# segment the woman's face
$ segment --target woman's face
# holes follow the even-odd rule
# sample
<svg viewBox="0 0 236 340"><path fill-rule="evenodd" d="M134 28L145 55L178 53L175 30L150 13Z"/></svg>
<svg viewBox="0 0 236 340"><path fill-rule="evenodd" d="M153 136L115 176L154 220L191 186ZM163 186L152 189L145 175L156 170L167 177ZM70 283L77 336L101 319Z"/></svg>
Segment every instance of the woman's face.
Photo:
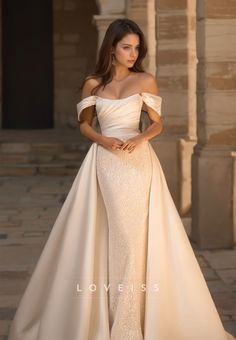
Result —
<svg viewBox="0 0 236 340"><path fill-rule="evenodd" d="M116 62L117 65L121 65L126 67L129 68L133 67L138 57L139 53L139 48L140 40L138 35L133 33L128 33L130 34L125 35L117 44L113 50L113 54L114 54Z"/></svg>

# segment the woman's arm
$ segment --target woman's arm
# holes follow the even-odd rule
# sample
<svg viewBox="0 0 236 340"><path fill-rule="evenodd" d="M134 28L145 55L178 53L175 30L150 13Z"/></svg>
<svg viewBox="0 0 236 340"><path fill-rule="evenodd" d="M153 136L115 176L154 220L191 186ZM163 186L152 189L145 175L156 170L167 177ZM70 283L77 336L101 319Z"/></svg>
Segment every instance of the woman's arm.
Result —
<svg viewBox="0 0 236 340"><path fill-rule="evenodd" d="M148 114L151 124L147 129L142 132L140 136L146 140L152 139L154 137L158 135L162 132L163 128L163 123L160 115L155 111L151 108L144 104L144 109ZM158 94L158 88L156 80L153 76L148 74L145 83L145 90L142 92L147 92L156 95Z"/></svg>
<svg viewBox="0 0 236 340"><path fill-rule="evenodd" d="M86 137L96 143L101 145L109 150L109 149L113 150L119 148L123 145L123 141L117 138L104 136L93 129L92 124L94 113L95 107L94 105L85 109L84 109L80 115L80 121L79 119L80 128L80 132ZM98 85L97 81L94 79L90 79L86 81L82 90L82 99L86 97L91 96L92 89L97 85Z"/></svg>
<svg viewBox="0 0 236 340"><path fill-rule="evenodd" d="M123 150L127 150L130 152L132 152L138 144L142 143L143 141L147 141L158 135L162 132L163 126L162 120L159 114L154 110L150 107L144 104L145 111L148 113L149 118L151 122L151 125L145 130L141 133L134 137L129 139L125 142L121 148ZM158 89L157 84L155 79L152 75L148 74L145 74L145 79L142 80L144 85L142 93L143 92L147 92L156 95L158 94Z"/></svg>
<svg viewBox="0 0 236 340"><path fill-rule="evenodd" d="M81 134L83 135L92 141L97 143L98 144L102 144L103 142L104 137L99 133L95 131L95 129L91 126L92 124L93 119L94 115L95 107L94 105L83 110L80 116L79 125ZM92 79L88 79L85 83L82 90L82 99L86 97L91 96L91 92L93 88L97 85L96 80Z"/></svg>

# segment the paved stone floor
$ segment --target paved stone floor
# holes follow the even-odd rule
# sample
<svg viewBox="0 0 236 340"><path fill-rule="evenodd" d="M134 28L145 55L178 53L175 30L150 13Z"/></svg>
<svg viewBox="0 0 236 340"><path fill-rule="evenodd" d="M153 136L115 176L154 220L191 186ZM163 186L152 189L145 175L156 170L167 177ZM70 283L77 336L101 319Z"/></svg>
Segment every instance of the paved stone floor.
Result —
<svg viewBox="0 0 236 340"><path fill-rule="evenodd" d="M0 273L1 277L0 286L0 340L6 340L10 322L14 315L17 306L39 256L59 211L70 188L74 178L73 176L39 176L7 177L0 177L0 255ZM204 251L193 248L194 250L222 320L225 328L236 337L236 247L232 250L226 250ZM189 224L189 220L185 219L184 224Z"/></svg>

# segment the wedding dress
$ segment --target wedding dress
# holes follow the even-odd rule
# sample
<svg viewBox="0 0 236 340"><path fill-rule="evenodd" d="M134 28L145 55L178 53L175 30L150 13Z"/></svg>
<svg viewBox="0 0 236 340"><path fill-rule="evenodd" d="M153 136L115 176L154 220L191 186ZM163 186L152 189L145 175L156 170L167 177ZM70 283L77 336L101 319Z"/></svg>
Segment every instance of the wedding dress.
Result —
<svg viewBox="0 0 236 340"><path fill-rule="evenodd" d="M92 144L80 168L49 236L19 305L10 329L9 340L222 340L235 339L225 331L169 191L161 166L152 146L148 141L144 141L130 153L124 150L109 150L96 143ZM161 116L161 97L145 92L120 99L110 99L97 96L89 96L77 104L78 119L84 108L95 105L102 134L125 140L140 133L139 124L143 102Z"/></svg>

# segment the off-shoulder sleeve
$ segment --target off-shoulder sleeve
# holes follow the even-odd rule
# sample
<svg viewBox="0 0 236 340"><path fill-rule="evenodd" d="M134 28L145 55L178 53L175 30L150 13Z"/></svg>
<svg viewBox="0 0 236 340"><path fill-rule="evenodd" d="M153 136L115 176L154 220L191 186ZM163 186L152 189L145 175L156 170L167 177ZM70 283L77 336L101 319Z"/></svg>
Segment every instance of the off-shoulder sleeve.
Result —
<svg viewBox="0 0 236 340"><path fill-rule="evenodd" d="M143 99L143 102L148 106L158 113L161 117L161 110L162 98L159 96L146 92L142 92L141 94Z"/></svg>
<svg viewBox="0 0 236 340"><path fill-rule="evenodd" d="M88 107L92 106L96 104L96 96L89 96L87 97L86 97L80 101L77 105L77 112L78 120L80 120L80 116L83 110Z"/></svg>

